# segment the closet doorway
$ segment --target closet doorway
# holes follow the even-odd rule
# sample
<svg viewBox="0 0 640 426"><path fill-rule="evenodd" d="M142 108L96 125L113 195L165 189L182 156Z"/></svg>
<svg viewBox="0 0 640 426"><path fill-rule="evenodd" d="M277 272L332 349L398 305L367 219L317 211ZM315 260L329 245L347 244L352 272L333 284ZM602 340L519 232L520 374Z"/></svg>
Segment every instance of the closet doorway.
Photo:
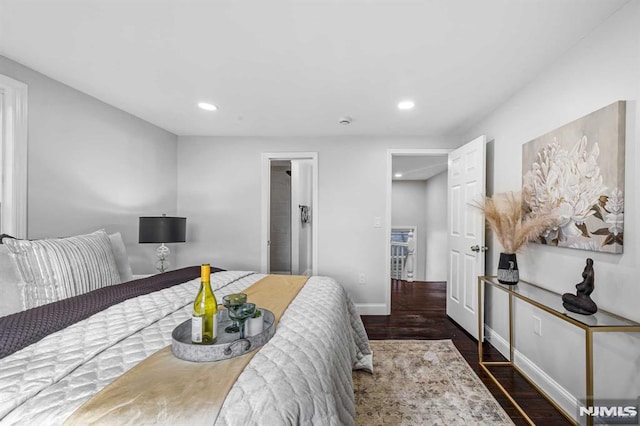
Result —
<svg viewBox="0 0 640 426"><path fill-rule="evenodd" d="M284 274L288 275L292 274L292 239L291 232L293 227L292 220L292 209L291 160L274 160L271 162L270 185L270 215L269 264L269 272L273 274Z"/></svg>
<svg viewBox="0 0 640 426"><path fill-rule="evenodd" d="M262 159L262 272L278 274L309 275L317 275L318 184L317 173L317 152L290 153L263 153Z"/></svg>

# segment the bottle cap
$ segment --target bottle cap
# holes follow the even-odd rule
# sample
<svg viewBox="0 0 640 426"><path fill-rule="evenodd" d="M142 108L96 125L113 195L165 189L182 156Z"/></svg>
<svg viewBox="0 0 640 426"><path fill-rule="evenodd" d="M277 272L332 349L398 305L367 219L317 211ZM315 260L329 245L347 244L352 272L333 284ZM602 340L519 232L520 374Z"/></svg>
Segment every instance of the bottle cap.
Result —
<svg viewBox="0 0 640 426"><path fill-rule="evenodd" d="M201 281L210 281L210 264L202 264L201 267Z"/></svg>

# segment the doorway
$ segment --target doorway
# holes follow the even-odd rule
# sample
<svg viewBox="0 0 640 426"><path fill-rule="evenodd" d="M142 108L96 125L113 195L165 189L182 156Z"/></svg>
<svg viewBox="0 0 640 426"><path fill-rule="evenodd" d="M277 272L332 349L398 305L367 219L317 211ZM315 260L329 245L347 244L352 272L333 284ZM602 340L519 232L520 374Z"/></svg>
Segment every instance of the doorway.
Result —
<svg viewBox="0 0 640 426"><path fill-rule="evenodd" d="M409 281L446 281L446 269L442 280L442 258L446 256L446 221L444 227L441 222L446 220L446 208L447 204L446 187L447 156L450 150L442 149L416 149L414 150L388 150L387 185L387 241L389 246L385 247L387 276L386 285L386 298L387 314L390 314L392 278L399 273L393 269L399 263L392 252L398 244L394 230L403 229L413 229L413 244L415 248L407 264L402 265L405 270L401 277L408 279L407 266L412 269Z"/></svg>
<svg viewBox="0 0 640 426"><path fill-rule="evenodd" d="M261 264L263 273L269 273L303 275L316 275L318 270L318 175L317 152L291 152L289 153L262 153L262 237Z"/></svg>
<svg viewBox="0 0 640 426"><path fill-rule="evenodd" d="M0 234L5 233L20 238L27 238L27 85L4 75L0 75L0 149L1 153L0 162Z"/></svg>
<svg viewBox="0 0 640 426"><path fill-rule="evenodd" d="M270 170L270 222L269 259L269 272L275 274L283 274L288 275L292 274L292 242L291 233L292 227L291 218L292 214L291 207L292 186L291 181L291 160L272 160Z"/></svg>
<svg viewBox="0 0 640 426"><path fill-rule="evenodd" d="M486 136L481 136L454 150L388 150L387 165L387 241L390 241L392 221L391 208L393 169L393 157L447 155L447 193L443 208L447 210L447 242L443 249L447 252L446 266L448 271L447 278L447 315L461 326L474 337L481 338L480 321L476 313L478 298L477 276L484 275L485 262L484 215L477 209L470 208L471 202L481 200L485 193L486 167ZM390 251L385 246L386 266L386 314L390 315L391 305L391 296Z"/></svg>

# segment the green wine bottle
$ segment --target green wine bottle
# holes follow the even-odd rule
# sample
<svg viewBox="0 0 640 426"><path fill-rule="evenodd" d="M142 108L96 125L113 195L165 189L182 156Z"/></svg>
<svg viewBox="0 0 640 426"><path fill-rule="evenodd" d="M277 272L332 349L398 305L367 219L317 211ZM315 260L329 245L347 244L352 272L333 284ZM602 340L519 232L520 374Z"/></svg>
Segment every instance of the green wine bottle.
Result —
<svg viewBox="0 0 640 426"><path fill-rule="evenodd" d="M211 288L210 279L210 264L201 264L201 282L199 291L194 302L191 326L192 330L192 342L198 344L214 344L217 338L217 326L216 322L217 306L217 301Z"/></svg>

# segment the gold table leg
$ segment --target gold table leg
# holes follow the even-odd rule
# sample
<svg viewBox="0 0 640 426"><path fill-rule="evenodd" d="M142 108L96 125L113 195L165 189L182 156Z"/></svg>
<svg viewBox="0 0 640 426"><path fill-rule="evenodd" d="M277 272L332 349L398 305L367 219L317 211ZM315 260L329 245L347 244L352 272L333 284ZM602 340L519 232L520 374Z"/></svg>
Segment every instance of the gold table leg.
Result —
<svg viewBox="0 0 640 426"><path fill-rule="evenodd" d="M594 402L594 389L593 366L593 332L589 329L585 329L585 348L586 380L586 403L587 407L592 407ZM593 418L590 414L587 418L587 426L593 426L594 422Z"/></svg>

